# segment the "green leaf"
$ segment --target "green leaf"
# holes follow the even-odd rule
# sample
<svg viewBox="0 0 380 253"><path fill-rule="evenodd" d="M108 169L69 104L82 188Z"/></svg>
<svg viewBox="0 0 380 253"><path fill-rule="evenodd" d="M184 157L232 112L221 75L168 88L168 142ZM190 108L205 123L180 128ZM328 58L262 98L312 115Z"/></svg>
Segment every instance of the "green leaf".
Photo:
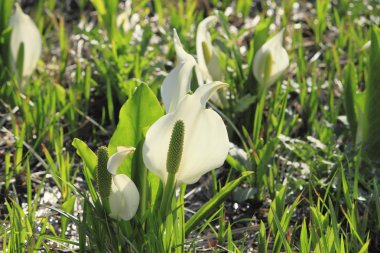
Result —
<svg viewBox="0 0 380 253"><path fill-rule="evenodd" d="M271 26L272 22L270 18L266 18L268 19L263 19L257 26L255 30L254 39L254 47L255 53L260 49L263 44L267 41L269 34L270 28L270 24Z"/></svg>
<svg viewBox="0 0 380 253"><path fill-rule="evenodd" d="M244 95L244 96L237 100L237 103L235 108L235 112L237 113L246 111L255 101L256 103L256 96L249 94Z"/></svg>
<svg viewBox="0 0 380 253"><path fill-rule="evenodd" d="M206 218L210 216L214 211L218 209L220 205L233 191L246 177L250 176L254 172L243 172L241 177L235 180L228 183L211 199L205 204L186 222L185 227L185 235L187 236L192 230L192 229Z"/></svg>
<svg viewBox="0 0 380 253"><path fill-rule="evenodd" d="M277 234L281 240L280 240L284 246L287 253L291 253L292 251L290 246L287 240L286 239L285 233L283 229L283 224L281 224L281 223L272 206L271 205L270 212L273 213L273 220L275 225L277 229ZM276 248L272 251L275 252L279 252L281 248L273 247ZM285 226L286 228L288 224L284 224ZM284 215L288 215L286 212ZM275 245L277 245L276 242Z"/></svg>
<svg viewBox="0 0 380 253"><path fill-rule="evenodd" d="M270 226L272 231L275 233L277 232L277 226L276 228L274 221L273 223L274 215L277 215L277 217L282 217L282 214L284 214L285 206L286 191L287 187L286 186L282 186L282 187L277 193L276 191L276 195L272 203L271 204L271 209L269 213L268 214L268 222Z"/></svg>
<svg viewBox="0 0 380 253"><path fill-rule="evenodd" d="M308 238L307 227L305 217L302 224L302 225L300 237L300 252L305 253L311 252L310 251L310 246Z"/></svg>
<svg viewBox="0 0 380 253"><path fill-rule="evenodd" d="M366 96L367 92L365 90L364 92L358 93L356 94L355 101L355 107L357 122L357 126L355 143L358 144L362 144L363 140L363 129L366 129L365 125L367 124L366 120L365 119L365 113L364 115L365 109Z"/></svg>
<svg viewBox="0 0 380 253"><path fill-rule="evenodd" d="M66 91L64 87L59 84L54 84L54 86L57 98L59 102L63 105L65 104L66 98Z"/></svg>
<svg viewBox="0 0 380 253"><path fill-rule="evenodd" d="M266 238L267 238L265 225L263 221L261 219L260 224L258 238L258 252L267 253L267 242Z"/></svg>
<svg viewBox="0 0 380 253"><path fill-rule="evenodd" d="M79 139L75 138L72 143L72 145L76 148L76 152L82 159L86 166L85 165L84 169L88 170L89 174L91 177L91 179L94 179L96 174L97 158L96 154L88 147L86 143Z"/></svg>
<svg viewBox="0 0 380 253"><path fill-rule="evenodd" d="M359 252L359 253L363 253L368 252L369 244L370 244L370 240L367 240L363 245Z"/></svg>
<svg viewBox="0 0 380 253"><path fill-rule="evenodd" d="M268 19L263 19L257 26L255 29L254 38L252 42L250 44L250 48L251 48L247 56L249 64L250 62L247 83L250 88L251 92L255 95L257 95L258 91L258 84L253 74L253 62L255 54L266 41L269 35L269 27L272 22L270 18L266 18Z"/></svg>
<svg viewBox="0 0 380 253"><path fill-rule="evenodd" d="M0 31L3 31L9 24L9 20L12 13L13 2L15 2L12 0L8 0L10 1L1 1L0 4L0 14L1 12L0 19ZM8 51L8 48L7 49Z"/></svg>
<svg viewBox="0 0 380 253"><path fill-rule="evenodd" d="M76 195L73 195L66 199L62 205L62 210L66 212L67 213L71 214L73 212L74 208L75 201L76 199ZM68 223L68 218L64 216L62 216L61 221L61 234L64 238Z"/></svg>
<svg viewBox="0 0 380 253"><path fill-rule="evenodd" d="M143 217L146 209L153 205L149 200L154 199L157 195L160 179L148 172L144 164L142 156L142 146L144 141L144 137L150 126L164 114L163 110L155 95L147 85L141 84L136 90L130 99L126 101L120 110L119 117L119 122L115 131L109 143L108 150L110 157L115 151L118 146L134 147L137 149L132 156L128 156L124 162L121 165L118 172L128 174L136 185L140 194L140 202L139 211L140 217Z"/></svg>
<svg viewBox="0 0 380 253"><path fill-rule="evenodd" d="M346 67L345 66L344 72L345 76L344 77L344 106L348 122L353 136L354 136L354 141L355 139L357 128L357 118L355 112L355 98L357 83L357 77L355 69L355 65L350 61Z"/></svg>
<svg viewBox="0 0 380 253"><path fill-rule="evenodd" d="M17 74L19 79L22 80L23 75L24 57L24 43L22 42L19 47L17 54L16 66Z"/></svg>
<svg viewBox="0 0 380 253"><path fill-rule="evenodd" d="M380 134L379 136L380 128L380 71L379 73L380 65L380 28L373 26L371 36L371 44L369 64L369 75L368 82L366 86L365 117L365 122L363 130L363 152L369 159L374 160L378 160L380 156Z"/></svg>
<svg viewBox="0 0 380 253"><path fill-rule="evenodd" d="M155 121L163 115L163 110L155 95L147 85L141 84L136 90L132 97L122 106L119 115L119 122L115 131L110 141L108 149L110 157L114 152L115 154L117 146L136 147L143 138L146 131ZM130 175L132 155L126 159L128 166L121 166L123 172L129 172L126 174Z"/></svg>

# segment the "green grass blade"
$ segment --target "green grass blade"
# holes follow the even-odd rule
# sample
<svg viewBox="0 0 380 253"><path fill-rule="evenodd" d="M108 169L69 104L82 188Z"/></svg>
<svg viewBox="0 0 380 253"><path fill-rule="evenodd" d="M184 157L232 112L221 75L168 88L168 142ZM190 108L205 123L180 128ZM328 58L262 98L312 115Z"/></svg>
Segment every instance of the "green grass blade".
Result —
<svg viewBox="0 0 380 253"><path fill-rule="evenodd" d="M206 218L210 216L220 205L232 192L244 179L252 174L252 172L243 172L241 177L235 180L228 183L211 199L205 204L186 222L185 227L185 235L187 236L194 228L196 226L202 221Z"/></svg>
<svg viewBox="0 0 380 253"><path fill-rule="evenodd" d="M344 88L344 106L347 118L352 134L354 138L353 137L354 141L355 139L357 128L357 120L355 110L355 98L357 83L357 78L355 69L355 65L350 61L344 70L344 75L345 73L343 86Z"/></svg>
<svg viewBox="0 0 380 253"><path fill-rule="evenodd" d="M379 73L380 65L380 28L376 26L373 26L371 36L371 44L369 66L369 75L368 82L366 85L365 117L365 122L363 132L363 146L364 144L363 152L367 155L369 159L374 160L380 160L380 134L379 136L380 128L380 71Z"/></svg>

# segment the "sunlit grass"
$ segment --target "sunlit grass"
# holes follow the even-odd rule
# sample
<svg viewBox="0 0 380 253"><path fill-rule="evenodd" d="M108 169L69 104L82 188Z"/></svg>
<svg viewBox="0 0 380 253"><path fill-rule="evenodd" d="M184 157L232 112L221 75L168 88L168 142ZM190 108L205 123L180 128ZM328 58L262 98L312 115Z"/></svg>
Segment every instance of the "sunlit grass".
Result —
<svg viewBox="0 0 380 253"><path fill-rule="evenodd" d="M377 134L380 126L378 113L379 75L379 5L376 1L360 2L318 0L314 2L283 1L279 4L273 1L132 1L130 13L130 28L125 30L116 26L117 14L126 10L124 1L82 0L70 9L59 1L41 0L31 5L22 5L35 22L41 34L43 45L42 55L33 74L21 83L10 61L8 21L13 11L14 1L1 1L0 6L0 242L3 252L31 252L37 250L52 252L60 250L108 252L193 252L197 250L208 250L218 252L246 252L253 249L261 252L377 252L380 248L379 152ZM220 91L224 106L209 105L223 117L231 140L240 150L229 155L223 167L204 176L198 184L180 187L169 205L171 211L165 219L156 215L163 195L164 184L145 167L142 157L127 158L120 172L129 175L140 191L140 208L132 221L121 221L110 218L99 196L95 180L96 156L92 151L105 144L112 155L118 146L133 146L139 155L148 128L163 114L160 87L166 75L177 64L172 39L172 28L176 29L186 51L196 56L196 25L208 15L217 16L217 24L209 29L213 44L217 51L228 88ZM281 28L285 28L284 46L290 57L289 68L266 93L261 94L253 72L253 59L259 48ZM58 194L54 203L43 198L50 194ZM198 88L193 74L192 92ZM362 48L370 39L372 43L369 48Z"/></svg>

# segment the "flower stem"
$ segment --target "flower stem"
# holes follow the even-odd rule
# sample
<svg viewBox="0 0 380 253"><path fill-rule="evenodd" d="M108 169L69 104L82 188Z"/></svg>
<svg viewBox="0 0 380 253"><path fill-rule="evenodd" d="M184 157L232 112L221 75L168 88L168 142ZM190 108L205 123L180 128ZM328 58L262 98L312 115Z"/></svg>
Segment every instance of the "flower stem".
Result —
<svg viewBox="0 0 380 253"><path fill-rule="evenodd" d="M179 120L175 122L175 123L173 128L168 151L166 163L166 168L168 175L165 185L163 196L160 208L160 214L162 219L166 218L168 207L169 205L171 208L172 199L175 187L176 182L175 181L175 176L179 168L181 161L183 149L184 138L185 126L183 120Z"/></svg>
<svg viewBox="0 0 380 253"><path fill-rule="evenodd" d="M109 201L109 197L101 197L102 204L104 209L105 209L106 213L109 214L111 213Z"/></svg>
<svg viewBox="0 0 380 253"><path fill-rule="evenodd" d="M168 177L166 182L161 203L160 210L160 217L163 219L165 219L167 214L168 208L170 206L171 206L172 199L175 187L175 173L168 173Z"/></svg>

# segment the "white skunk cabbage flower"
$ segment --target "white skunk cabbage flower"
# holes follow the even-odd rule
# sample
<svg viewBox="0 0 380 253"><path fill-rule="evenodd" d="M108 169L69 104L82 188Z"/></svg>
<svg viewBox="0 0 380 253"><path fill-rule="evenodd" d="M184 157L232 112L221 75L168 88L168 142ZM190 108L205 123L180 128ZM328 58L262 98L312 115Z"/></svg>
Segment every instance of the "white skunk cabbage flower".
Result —
<svg viewBox="0 0 380 253"><path fill-rule="evenodd" d="M223 81L223 73L220 64L220 60L215 50L212 45L210 33L208 31L209 27L217 20L217 16L209 16L199 23L197 30L196 39L196 43L197 59L201 69L203 75L204 75L203 79L208 83L212 81Z"/></svg>
<svg viewBox="0 0 380 253"><path fill-rule="evenodd" d="M276 80L282 75L289 65L289 57L287 52L282 45L284 29L282 29L279 33L262 45L255 55L253 63L253 72L255 77L263 89L264 87L268 88L275 83Z"/></svg>
<svg viewBox="0 0 380 253"><path fill-rule="evenodd" d="M201 76L198 69L197 64L193 56L189 54L184 50L180 40L177 33L175 29L173 31L173 40L176 53L177 61L176 67L170 71L170 72L165 78L161 87L161 96L164 104L165 110L168 113L174 111L178 104L181 100L190 90L191 81L192 73L194 66L198 78L198 82L203 82L203 80L200 80Z"/></svg>
<svg viewBox="0 0 380 253"><path fill-rule="evenodd" d="M186 94L175 109L175 110L165 115L155 122L148 130L143 147L143 160L148 169L160 177L162 181L166 183L168 175L166 162L168 155L170 141L174 125L182 120L184 128L181 157L179 165L175 175L177 185L182 183L191 184L196 182L204 174L222 165L227 157L229 149L229 141L226 127L221 117L214 111L210 109L206 109L206 104L212 94L218 89L227 85L220 82L214 82L200 86L193 94Z"/></svg>
<svg viewBox="0 0 380 253"><path fill-rule="evenodd" d="M110 217L117 219L129 220L133 218L137 211L139 204L140 198L138 190L136 186L132 180L127 176L123 174L116 174L117 169L123 161L129 154L135 150L134 148L121 147L117 147L117 152L110 157L107 164L107 169L112 175L111 192L109 197L110 211Z"/></svg>
<svg viewBox="0 0 380 253"><path fill-rule="evenodd" d="M38 28L30 17L30 16L24 13L18 3L16 3L15 13L11 16L9 25L12 27L12 31L10 41L11 59L12 57L13 66L15 67L17 63L17 58L21 44L23 44L24 48L24 52L23 65L22 73L23 77L27 77L31 75L36 66L41 54L42 45L41 38Z"/></svg>

